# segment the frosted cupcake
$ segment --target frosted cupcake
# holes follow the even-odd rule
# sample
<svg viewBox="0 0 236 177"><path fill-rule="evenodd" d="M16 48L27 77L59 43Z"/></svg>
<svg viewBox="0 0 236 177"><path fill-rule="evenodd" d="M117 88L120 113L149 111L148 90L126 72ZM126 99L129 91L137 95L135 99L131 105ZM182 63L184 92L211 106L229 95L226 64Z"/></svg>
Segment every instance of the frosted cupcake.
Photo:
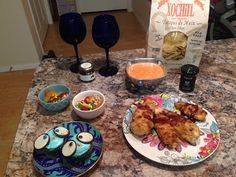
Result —
<svg viewBox="0 0 236 177"><path fill-rule="evenodd" d="M52 129L45 133L44 133L37 138L34 143L34 146L35 150L40 150L45 151L50 153L51 152L56 152L61 149L61 148L65 142L66 139L69 134L69 130L63 127L56 127Z"/></svg>
<svg viewBox="0 0 236 177"><path fill-rule="evenodd" d="M94 139L92 134L88 132L79 132L81 133L77 134L71 138L63 145L62 150L62 154L68 162L73 163L77 163L80 161L85 159L90 155L93 144L93 139Z"/></svg>

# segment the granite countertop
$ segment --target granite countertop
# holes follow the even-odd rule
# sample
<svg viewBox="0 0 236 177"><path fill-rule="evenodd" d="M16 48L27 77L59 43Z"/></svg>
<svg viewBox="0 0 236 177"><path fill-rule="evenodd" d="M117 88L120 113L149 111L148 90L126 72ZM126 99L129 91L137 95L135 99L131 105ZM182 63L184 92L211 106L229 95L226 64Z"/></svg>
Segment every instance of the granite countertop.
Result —
<svg viewBox="0 0 236 177"><path fill-rule="evenodd" d="M130 147L123 136L122 125L124 114L129 106L133 101L137 100L138 96L129 92L125 88L125 68L127 59L144 56L144 49L139 49L116 52L111 52L111 58L113 63L119 67L119 73L113 77L102 77L96 71L96 78L93 82L87 83L83 83L78 81L77 75L68 71L68 66L72 61L72 59L61 58L44 60L37 69L34 75L25 104L10 157L6 172L6 176L12 177L17 176L22 177L31 176L29 177L38 176L34 170L32 163L33 140L43 132L64 121L81 120L72 113L72 105L62 112L56 113L51 113L44 110L38 103L37 94L44 87L53 83L64 83L70 86L72 93L72 98L76 93L92 88L100 91L105 95L107 102L105 112L102 116L89 122L101 131L104 141L104 151L103 156L98 166L90 176L135 176L139 177L146 176L164 176L162 177L176 176L180 177L195 176L236 176L236 108L236 38L227 40L207 42L205 48L200 66L200 73L198 74L194 92L190 93L184 93L178 90L180 74L169 74L164 82L153 92L154 94L167 93L181 96L201 105L213 114L219 126L221 139L220 144L216 152L211 157L204 161L195 165L180 167L167 166L145 159ZM104 54L91 55L83 56L83 60L92 62L97 67L101 66L104 61Z"/></svg>

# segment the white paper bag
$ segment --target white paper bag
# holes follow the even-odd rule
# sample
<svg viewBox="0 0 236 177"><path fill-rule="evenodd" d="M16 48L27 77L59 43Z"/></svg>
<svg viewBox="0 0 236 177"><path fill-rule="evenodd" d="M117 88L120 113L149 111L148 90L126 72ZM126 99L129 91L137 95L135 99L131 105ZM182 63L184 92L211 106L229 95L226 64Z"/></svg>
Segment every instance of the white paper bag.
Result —
<svg viewBox="0 0 236 177"><path fill-rule="evenodd" d="M150 19L148 34L147 47L147 56L160 58L166 65L169 71L180 68L183 64L194 64L198 67L201 59L207 33L210 0L152 0Z"/></svg>

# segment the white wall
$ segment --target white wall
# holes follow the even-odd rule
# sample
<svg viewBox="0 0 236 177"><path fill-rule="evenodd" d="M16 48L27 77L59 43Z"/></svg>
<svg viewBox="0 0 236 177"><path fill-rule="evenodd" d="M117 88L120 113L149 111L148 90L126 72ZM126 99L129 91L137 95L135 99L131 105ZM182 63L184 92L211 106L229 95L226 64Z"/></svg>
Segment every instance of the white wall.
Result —
<svg viewBox="0 0 236 177"><path fill-rule="evenodd" d="M37 45L33 35L32 36L32 31L28 22L28 18L25 13L24 4L27 4L27 0L1 0L0 3L0 71L9 71L10 69L15 70L33 68L37 66L40 60L42 54L42 50Z"/></svg>
<svg viewBox="0 0 236 177"><path fill-rule="evenodd" d="M127 9L128 1L128 0L94 0L76 0L77 10L82 13L93 12L105 11L114 10Z"/></svg>
<svg viewBox="0 0 236 177"><path fill-rule="evenodd" d="M151 4L149 0L132 0L132 5L133 13L134 13L138 20L141 24L146 32L147 32L149 24L149 20L150 14Z"/></svg>

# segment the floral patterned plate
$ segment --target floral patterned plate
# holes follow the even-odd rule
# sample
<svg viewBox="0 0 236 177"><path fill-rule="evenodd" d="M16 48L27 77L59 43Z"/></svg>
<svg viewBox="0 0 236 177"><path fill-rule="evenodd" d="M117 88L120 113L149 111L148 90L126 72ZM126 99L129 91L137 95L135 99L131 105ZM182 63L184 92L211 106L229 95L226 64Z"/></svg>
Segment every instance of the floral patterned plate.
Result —
<svg viewBox="0 0 236 177"><path fill-rule="evenodd" d="M82 132L89 132L93 135L94 141L93 140L93 145L90 157L85 160L80 162L75 166L70 164L65 161L60 153L50 156L45 153L36 151L34 149L33 156L33 162L34 166L39 173L44 176L53 177L57 176L64 177L71 177L84 175L87 172L93 167L95 166L101 157L102 156L103 142L102 136L99 130L90 124L80 121L74 121L70 122L65 122L61 124L58 125L59 128L61 126L66 128L70 131L69 137L79 133Z"/></svg>
<svg viewBox="0 0 236 177"><path fill-rule="evenodd" d="M154 129L147 135L142 138L139 138L133 135L130 131L130 123L132 119L132 116L137 107L139 107L143 100L139 100L131 105L127 111L124 117L123 122L123 132L129 144L138 152L147 158L156 162L163 164L175 166L183 166L195 164L200 162L206 159L212 155L216 150L219 144L220 140L220 135L216 120L215 119L210 112L207 111L206 122L196 122L200 129L201 133L196 146L192 146L186 142L180 142L176 149L172 150L165 146L160 140ZM160 95L156 95L148 96L157 101L159 106L161 106L171 111L177 111L173 104L180 100L186 102L186 99L170 95L164 94Z"/></svg>

